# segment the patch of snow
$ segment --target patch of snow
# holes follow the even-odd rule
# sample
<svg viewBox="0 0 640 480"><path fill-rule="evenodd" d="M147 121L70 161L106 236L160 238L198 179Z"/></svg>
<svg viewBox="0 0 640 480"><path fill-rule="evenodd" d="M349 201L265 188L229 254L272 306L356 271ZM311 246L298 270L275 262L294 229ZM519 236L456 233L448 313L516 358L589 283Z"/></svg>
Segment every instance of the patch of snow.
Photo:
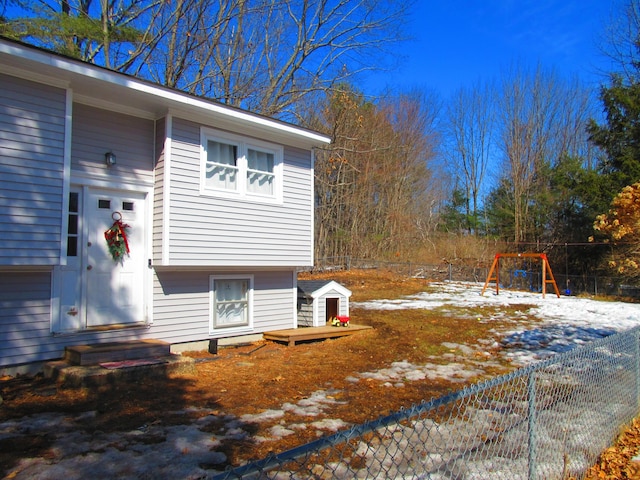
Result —
<svg viewBox="0 0 640 480"><path fill-rule="evenodd" d="M547 293L544 299L540 293L507 290L501 289L499 295L492 291L488 291L481 295L483 284L466 282L441 282L431 284L431 291L409 296L400 300L382 300L366 302L353 302L351 306L361 308L383 310L406 308L425 309L444 307L455 307L457 312L466 307L496 306L518 308L519 305L531 307L529 310L518 310L508 318L515 321L536 317L539 321L536 328L516 327L511 331L502 333L501 346L505 348L504 355L516 365L521 366L609 335L640 325L640 304L620 302L604 302L588 298L565 296L558 297L553 293ZM493 314L491 318L479 318L484 321L494 318L506 318L505 314ZM466 355L457 344L450 347ZM486 339L479 339L478 343L491 341Z"/></svg>
<svg viewBox="0 0 640 480"><path fill-rule="evenodd" d="M327 430L335 432L347 426L347 423L339 419L323 419L323 420L312 422L311 425L314 428L321 430Z"/></svg>
<svg viewBox="0 0 640 480"><path fill-rule="evenodd" d="M271 420L276 419L283 417L285 412L282 410L273 410L269 409L257 414L247 414L240 416L241 420L248 423L252 422L257 423Z"/></svg>
<svg viewBox="0 0 640 480"><path fill-rule="evenodd" d="M111 479L166 478L194 479L207 477L215 466L224 464L227 456L215 450L226 440L249 440L266 442L293 434L299 430L313 428L319 431L336 431L349 425L341 420L328 418L310 421L338 403L335 390L319 390L295 403L284 403L280 408L238 418L224 414L214 415L207 411L195 408L174 413L201 414L199 419L189 424L172 426L144 425L130 432L89 432L81 428L97 416L94 410L76 416L53 413L43 413L0 423L0 440L8 441L35 434L47 437L50 443L46 457L24 458L7 473L12 478L42 480L65 478ZM426 364L418 365L407 361L395 362L385 368L346 377L347 382L376 381L389 388L402 388L410 382L440 380L462 383L485 373L487 368L498 364L485 352L502 346L502 355L517 365L523 365L640 324L640 305L620 302L600 302L586 298L568 297L558 298L554 295L503 290L497 295L491 292L480 295L482 284L445 282L431 285L431 291L401 299L351 303L355 307L383 310L439 308L446 313L447 307L457 314L465 307L508 306L517 310L507 318L515 323L509 332L493 332L499 339L478 339L476 345L442 344L451 351ZM431 420L423 419L422 423L386 430L384 438L395 438L396 433L406 435L395 456L362 443L357 452L368 462L378 462L387 468L388 478L408 478L393 463L415 450L412 445L435 452L444 445L452 445L465 431L456 423L438 425L435 431ZM435 472L428 478L506 478L502 460L498 457L457 466L446 473ZM474 414L477 429L488 429L499 417L509 425L519 425L521 419L517 414L495 410ZM446 451L404 459L405 462L420 461L427 469L438 468L451 460L456 452ZM280 421L268 430L269 437L252 436L246 424L268 422ZM526 442L526 433L515 427L508 432L512 449ZM549 439L548 445L542 445L540 450L551 455L559 448L556 440L539 433ZM579 436L585 427L581 426L569 436L582 445L590 440ZM498 311L478 320L507 319L506 314ZM598 412L624 408L614 403L598 406ZM539 319L534 329L526 322L518 328L517 324L531 317ZM222 426L213 434L207 426L214 422ZM285 415L299 417L289 424L284 419ZM601 422L606 423L609 417L604 415Z"/></svg>

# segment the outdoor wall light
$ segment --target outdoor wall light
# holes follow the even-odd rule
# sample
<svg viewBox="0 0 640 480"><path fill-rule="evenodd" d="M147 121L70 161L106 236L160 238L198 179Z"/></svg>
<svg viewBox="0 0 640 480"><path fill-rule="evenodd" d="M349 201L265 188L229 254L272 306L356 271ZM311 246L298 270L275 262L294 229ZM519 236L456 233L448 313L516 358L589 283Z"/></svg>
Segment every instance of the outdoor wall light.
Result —
<svg viewBox="0 0 640 480"><path fill-rule="evenodd" d="M109 151L110 152L105 153L105 160L107 167L110 167L116 164L116 156L113 152Z"/></svg>

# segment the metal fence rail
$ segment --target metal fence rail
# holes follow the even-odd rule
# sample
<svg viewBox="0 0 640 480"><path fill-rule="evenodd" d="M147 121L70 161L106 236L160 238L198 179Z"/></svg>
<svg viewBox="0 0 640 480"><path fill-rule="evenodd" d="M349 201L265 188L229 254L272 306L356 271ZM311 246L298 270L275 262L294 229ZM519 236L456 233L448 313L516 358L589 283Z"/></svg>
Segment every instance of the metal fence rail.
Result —
<svg viewBox="0 0 640 480"><path fill-rule="evenodd" d="M354 479L431 479L446 480L497 479L564 479L570 476L580 478L601 452L612 443L622 425L629 422L638 412L640 365L640 326L482 383L468 387L458 392L337 433L280 454L216 475L214 479Z"/></svg>
<svg viewBox="0 0 640 480"><path fill-rule="evenodd" d="M478 266L456 265L448 263L436 264L428 264L405 262L385 262L373 260L359 259L344 256L317 259L312 270L317 271L335 271L355 269L386 269L405 276L421 277L437 281L458 281L485 282L489 271L489 266ZM640 297L640 287L636 286L625 285L625 279L621 277L613 277L578 275L572 275L560 272L554 269L554 276L559 289L564 294L583 294L606 296ZM500 282L502 288L540 292L542 288L540 265L535 265L528 262L521 264L514 262L503 265L499 273Z"/></svg>

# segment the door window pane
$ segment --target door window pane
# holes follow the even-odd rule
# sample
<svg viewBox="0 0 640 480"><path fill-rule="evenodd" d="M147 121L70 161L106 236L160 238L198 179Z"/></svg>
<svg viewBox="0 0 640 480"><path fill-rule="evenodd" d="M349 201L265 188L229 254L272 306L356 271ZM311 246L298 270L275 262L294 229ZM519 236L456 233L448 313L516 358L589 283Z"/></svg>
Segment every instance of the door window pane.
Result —
<svg viewBox="0 0 640 480"><path fill-rule="evenodd" d="M78 234L79 212L79 195L76 191L69 194L68 232L67 233L67 257L76 257L78 254Z"/></svg>

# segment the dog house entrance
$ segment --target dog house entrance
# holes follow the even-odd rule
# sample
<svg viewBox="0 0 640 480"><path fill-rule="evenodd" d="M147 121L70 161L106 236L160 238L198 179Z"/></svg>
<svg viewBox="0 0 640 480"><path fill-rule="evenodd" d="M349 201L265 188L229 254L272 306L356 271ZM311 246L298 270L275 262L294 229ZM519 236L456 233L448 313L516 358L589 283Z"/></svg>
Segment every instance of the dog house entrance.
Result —
<svg viewBox="0 0 640 480"><path fill-rule="evenodd" d="M329 323L330 319L337 317L339 314L339 298L326 298L326 323Z"/></svg>

